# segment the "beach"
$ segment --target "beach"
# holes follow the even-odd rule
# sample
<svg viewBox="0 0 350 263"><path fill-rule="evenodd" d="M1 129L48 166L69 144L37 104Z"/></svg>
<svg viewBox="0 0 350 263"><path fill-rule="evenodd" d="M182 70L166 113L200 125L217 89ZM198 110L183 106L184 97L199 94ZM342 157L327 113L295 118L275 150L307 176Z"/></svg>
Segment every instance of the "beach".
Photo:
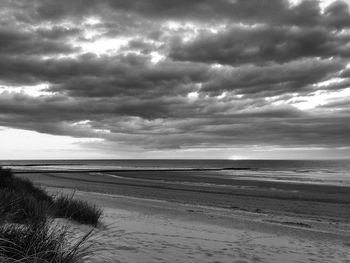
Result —
<svg viewBox="0 0 350 263"><path fill-rule="evenodd" d="M234 180L221 177L214 171L145 171L140 170L119 172L59 172L19 173L18 176L29 178L52 194L75 192L75 197L94 203L103 208L104 212L101 224L96 230L96 236L90 240L98 250L90 262L246 262L350 262L350 188L346 186L238 179ZM78 232L86 232L89 228L74 223L73 229Z"/></svg>

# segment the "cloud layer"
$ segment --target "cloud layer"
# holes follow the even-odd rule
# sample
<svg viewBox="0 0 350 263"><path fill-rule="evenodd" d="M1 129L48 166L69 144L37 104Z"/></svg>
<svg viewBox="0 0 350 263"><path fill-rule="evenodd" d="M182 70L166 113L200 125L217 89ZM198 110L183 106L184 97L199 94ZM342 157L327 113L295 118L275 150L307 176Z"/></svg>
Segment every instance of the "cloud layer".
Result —
<svg viewBox="0 0 350 263"><path fill-rule="evenodd" d="M191 1L151 0L120 1L116 0L42 0L14 1L1 1L0 37L0 126L36 131L49 134L70 136L80 138L99 138L99 144L88 145L101 151L111 152L128 148L134 151L151 151L247 147L316 147L335 150L350 147L349 137L350 55L350 19L349 6L343 1L336 1L322 7L318 1L307 0L294 3L282 0L195 0Z"/></svg>

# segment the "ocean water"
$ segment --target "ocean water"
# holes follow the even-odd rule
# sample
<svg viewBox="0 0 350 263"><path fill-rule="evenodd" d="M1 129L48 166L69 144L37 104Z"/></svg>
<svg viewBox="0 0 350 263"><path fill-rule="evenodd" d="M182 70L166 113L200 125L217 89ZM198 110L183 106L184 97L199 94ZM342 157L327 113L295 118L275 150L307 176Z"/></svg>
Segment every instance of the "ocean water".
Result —
<svg viewBox="0 0 350 263"><path fill-rule="evenodd" d="M60 170L141 170L145 169L150 170L172 169L170 170L183 169L200 169L215 170L214 176L219 176L224 178L241 179L280 181L325 184L350 186L350 160L0 160L0 166L6 167L16 170L43 170L47 171Z"/></svg>

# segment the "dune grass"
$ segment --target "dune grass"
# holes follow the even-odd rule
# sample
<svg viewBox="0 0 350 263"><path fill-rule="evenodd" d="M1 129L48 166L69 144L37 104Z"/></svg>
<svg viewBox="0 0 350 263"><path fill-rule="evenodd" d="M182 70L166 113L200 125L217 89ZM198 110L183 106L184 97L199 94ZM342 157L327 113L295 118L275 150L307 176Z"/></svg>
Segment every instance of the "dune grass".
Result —
<svg viewBox="0 0 350 263"><path fill-rule="evenodd" d="M69 234L68 228L62 227L51 227L49 223L46 221L38 225L2 225L0 228L0 262L46 263L75 263L82 262L82 260L90 254L90 246L84 243L92 232L87 233L79 240L72 244L67 242Z"/></svg>
<svg viewBox="0 0 350 263"><path fill-rule="evenodd" d="M32 196L22 191L18 191L7 189L0 189L0 218L8 222L19 223L29 223L43 221L47 218L47 211L49 211L49 203L44 201L38 200Z"/></svg>
<svg viewBox="0 0 350 263"><path fill-rule="evenodd" d="M60 196L55 198L49 195L43 190L33 184L30 180L14 176L11 170L0 168L0 262L49 263L49 262L58 263L70 263L82 262L83 258L91 252L90 247L85 244L92 231L76 241L75 243L69 242L69 229L66 227L51 227L52 218L59 217L63 217L83 223L96 226L102 213L100 209L84 201L74 200L72 196Z"/></svg>
<svg viewBox="0 0 350 263"><path fill-rule="evenodd" d="M45 214L54 217L62 217L85 224L89 224L96 226L102 214L101 210L85 201L72 199L74 195L68 196L61 195L55 198L49 195L43 190L33 184L30 180L14 176L11 170L0 168L0 212L5 211L1 214L5 213L14 220L35 219L35 217L42 215L45 216Z"/></svg>
<svg viewBox="0 0 350 263"><path fill-rule="evenodd" d="M33 197L38 200L43 201L45 201L49 203L52 203L52 197L49 195L43 190L38 187L35 186L30 180L25 178L21 178L14 176L10 169L4 169L0 167L0 189L8 189L13 190L17 192L22 192L27 194Z"/></svg>
<svg viewBox="0 0 350 263"><path fill-rule="evenodd" d="M86 201L78 200L73 199L74 195L69 196L61 195L54 199L53 205L55 212L55 216L67 218L81 223L88 224L95 226L97 225L102 214L102 210L95 206L90 204Z"/></svg>

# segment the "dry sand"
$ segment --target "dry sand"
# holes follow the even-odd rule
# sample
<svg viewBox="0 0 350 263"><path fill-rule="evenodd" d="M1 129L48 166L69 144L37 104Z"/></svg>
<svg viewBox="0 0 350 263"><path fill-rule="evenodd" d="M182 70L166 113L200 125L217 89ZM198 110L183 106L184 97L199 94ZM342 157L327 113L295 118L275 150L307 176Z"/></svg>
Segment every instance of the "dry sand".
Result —
<svg viewBox="0 0 350 263"><path fill-rule="evenodd" d="M148 199L81 191L75 191L76 198L87 200L105 208L101 224L90 241L94 246L96 253L87 262L143 262L234 262L238 263L249 262L283 263L296 262L314 262L321 263L350 262L350 227L348 223L323 221L318 219L284 216L249 212L195 205ZM84 233L88 231L89 227L77 224L72 224L73 231ZM63 192L70 193L72 189L48 188L51 193Z"/></svg>

